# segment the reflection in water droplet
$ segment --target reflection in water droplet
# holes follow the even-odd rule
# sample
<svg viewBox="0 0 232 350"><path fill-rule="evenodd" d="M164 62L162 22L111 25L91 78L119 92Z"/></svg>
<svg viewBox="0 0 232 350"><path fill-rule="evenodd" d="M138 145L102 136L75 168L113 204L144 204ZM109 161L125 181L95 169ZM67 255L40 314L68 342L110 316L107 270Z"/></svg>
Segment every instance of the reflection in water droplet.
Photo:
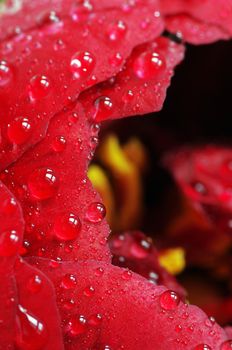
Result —
<svg viewBox="0 0 232 350"><path fill-rule="evenodd" d="M169 290L166 291L160 295L160 304L163 309L168 310L172 310L176 309L180 302L180 298L176 292Z"/></svg>
<svg viewBox="0 0 232 350"><path fill-rule="evenodd" d="M81 228L81 224L80 220L78 216L72 213L68 213L70 214L65 214L57 217L54 224L54 233L57 238L65 241L72 240L77 238L80 232Z"/></svg>
<svg viewBox="0 0 232 350"><path fill-rule="evenodd" d="M71 70L75 78L78 79L86 78L92 73L95 66L95 59L93 55L91 53L87 52L77 52L72 58L70 64Z"/></svg>
<svg viewBox="0 0 232 350"><path fill-rule="evenodd" d="M32 197L38 200L44 200L52 197L56 194L58 187L58 180L53 170L48 168L40 168L35 170L34 170L30 176L28 182L28 186L30 193Z"/></svg>
<svg viewBox="0 0 232 350"><path fill-rule="evenodd" d="M104 218L106 214L106 210L104 205L102 203L94 202L96 203L91 203L88 208L86 212L86 218L89 222L93 223L97 223L101 222Z"/></svg>

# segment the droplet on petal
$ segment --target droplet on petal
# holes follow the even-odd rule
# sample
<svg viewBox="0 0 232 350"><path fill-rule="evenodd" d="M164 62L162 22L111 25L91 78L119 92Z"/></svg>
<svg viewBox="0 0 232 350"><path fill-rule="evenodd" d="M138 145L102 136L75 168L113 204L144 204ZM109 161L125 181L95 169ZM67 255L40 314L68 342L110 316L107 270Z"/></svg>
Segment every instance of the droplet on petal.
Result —
<svg viewBox="0 0 232 350"><path fill-rule="evenodd" d="M160 54L156 52L144 52L138 56L134 61L133 65L133 69L136 76L141 79L147 80L154 79L158 80L163 77L162 76L165 71L166 65L164 57Z"/></svg>
<svg viewBox="0 0 232 350"><path fill-rule="evenodd" d="M102 203L94 202L96 203L91 203L88 208L86 212L86 218L89 222L93 223L97 223L101 222L104 218L106 214L106 210L104 205Z"/></svg>
<svg viewBox="0 0 232 350"><path fill-rule="evenodd" d="M31 79L28 90L29 90L29 95L32 101L33 100L38 100L44 97L49 93L50 89L50 82L48 78L46 76L42 75L39 75L35 76Z"/></svg>
<svg viewBox="0 0 232 350"><path fill-rule="evenodd" d="M111 24L107 31L107 37L110 41L115 42L121 42L121 41L125 36L127 31L127 27L125 23L124 22L120 20L113 24Z"/></svg>
<svg viewBox="0 0 232 350"><path fill-rule="evenodd" d="M87 78L92 73L95 66L95 59L93 55L91 53L87 52L78 52L72 57L70 65L71 69L72 72L75 78L78 79Z"/></svg>
<svg viewBox="0 0 232 350"><path fill-rule="evenodd" d="M165 310L172 310L176 309L180 302L180 298L176 292L169 290L166 291L160 295L160 303L161 307Z"/></svg>
<svg viewBox="0 0 232 350"><path fill-rule="evenodd" d="M206 344L200 344L196 346L193 350L212 350L212 348Z"/></svg>
<svg viewBox="0 0 232 350"><path fill-rule="evenodd" d="M61 284L62 287L68 290L71 289L72 289L76 287L77 281L76 276L72 274L66 274L63 278Z"/></svg>
<svg viewBox="0 0 232 350"><path fill-rule="evenodd" d="M0 257L5 257L14 256L19 250L20 246L20 242L19 237L16 231L14 230L10 230L12 231L6 231L0 234Z"/></svg>
<svg viewBox="0 0 232 350"><path fill-rule="evenodd" d="M42 286L42 281L39 275L35 275L33 276L29 279L27 284L27 288L32 294L36 294L37 293L41 290Z"/></svg>
<svg viewBox="0 0 232 350"><path fill-rule="evenodd" d="M80 232L81 228L81 224L80 220L78 216L72 213L68 213L70 214L65 214L57 217L54 224L54 233L56 237L60 240L68 241L69 240L73 240L77 238Z"/></svg>
<svg viewBox="0 0 232 350"><path fill-rule="evenodd" d="M86 332L87 324L87 322L84 316L74 316L69 320L68 325L68 331L71 336L77 336Z"/></svg>
<svg viewBox="0 0 232 350"><path fill-rule="evenodd" d="M8 125L7 135L9 139L13 144L20 145L26 142L30 137L32 133L32 130L31 125L28 119L26 118L21 117L17 118Z"/></svg>
<svg viewBox="0 0 232 350"><path fill-rule="evenodd" d="M113 105L112 101L109 97L105 96L100 96L102 97L97 98L95 102L94 101L95 111L94 120L96 120L98 122L109 118L112 113Z"/></svg>
<svg viewBox="0 0 232 350"><path fill-rule="evenodd" d="M0 88L3 87L4 87L10 83L13 77L13 74L11 69L7 63L6 61L0 61Z"/></svg>
<svg viewBox="0 0 232 350"><path fill-rule="evenodd" d="M61 136L57 136L53 142L52 145L52 147L54 151L60 153L58 152L63 152L65 150L66 146L66 141L65 137Z"/></svg>
<svg viewBox="0 0 232 350"><path fill-rule="evenodd" d="M52 197L56 194L58 187L58 181L56 175L55 175L53 170L48 168L40 168L35 170L34 170L30 176L28 182L28 186L30 193L32 197L38 200L44 200Z"/></svg>
<svg viewBox="0 0 232 350"><path fill-rule="evenodd" d="M221 345L220 350L231 350L232 348L232 340L229 340L225 342Z"/></svg>

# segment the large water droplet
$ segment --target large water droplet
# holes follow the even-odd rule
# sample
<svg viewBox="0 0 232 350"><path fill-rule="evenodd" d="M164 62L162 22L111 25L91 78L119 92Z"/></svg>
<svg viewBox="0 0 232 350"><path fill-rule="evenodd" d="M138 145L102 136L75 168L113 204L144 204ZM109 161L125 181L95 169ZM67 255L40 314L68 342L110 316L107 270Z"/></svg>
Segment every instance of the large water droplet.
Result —
<svg viewBox="0 0 232 350"><path fill-rule="evenodd" d="M78 52L72 57L70 65L71 66L71 70L73 74L76 79L86 78L92 73L95 66L95 59L93 55L91 53L87 52Z"/></svg>
<svg viewBox="0 0 232 350"><path fill-rule="evenodd" d="M26 142L30 137L32 133L32 130L31 125L28 119L26 118L21 117L17 118L8 125L7 135L9 139L13 144L20 145Z"/></svg>
<svg viewBox="0 0 232 350"><path fill-rule="evenodd" d="M87 324L87 322L84 316L74 316L69 320L68 325L68 327L67 327L70 334L70 335L75 336L77 336L86 332Z"/></svg>
<svg viewBox="0 0 232 350"><path fill-rule="evenodd" d="M16 343L17 349L24 350L43 350L47 342L48 336L45 325L33 315L20 305L19 304L19 309L17 313L17 320Z"/></svg>
<svg viewBox="0 0 232 350"><path fill-rule="evenodd" d="M80 232L81 227L81 223L79 218L76 214L68 213L70 214L65 214L57 217L54 226L54 233L57 238L65 241L72 240L77 238Z"/></svg>
<svg viewBox="0 0 232 350"><path fill-rule="evenodd" d="M49 79L46 76L42 75L36 75L38 76L34 76L31 80L28 89L30 98L31 98L32 101L40 99L44 97L49 93L50 89L50 83Z"/></svg>
<svg viewBox="0 0 232 350"><path fill-rule="evenodd" d="M220 350L231 350L232 348L232 340L229 340L225 342L221 345Z"/></svg>
<svg viewBox="0 0 232 350"><path fill-rule="evenodd" d="M172 310L176 309L180 302L180 298L176 292L169 290L166 291L160 295L160 304L163 309L168 310Z"/></svg>
<svg viewBox="0 0 232 350"><path fill-rule="evenodd" d="M34 170L30 176L28 182L28 186L30 193L32 197L38 200L44 200L52 197L56 194L58 187L58 181L56 175L55 175L53 170L48 168L40 168L35 170Z"/></svg>
<svg viewBox="0 0 232 350"><path fill-rule="evenodd" d="M5 257L14 256L18 251L20 247L20 240L18 234L15 230L10 230L12 231L6 231L0 234L0 255L1 257Z"/></svg>
<svg viewBox="0 0 232 350"><path fill-rule="evenodd" d="M94 120L98 122L108 119L112 113L113 105L112 101L109 97L105 96L100 96L102 97L97 98L95 102L94 103L95 109Z"/></svg>
<svg viewBox="0 0 232 350"><path fill-rule="evenodd" d="M162 76L165 71L166 65L165 60L163 56L156 52L144 52L135 59L133 65L133 69L136 76L141 79L147 80L156 79L154 80L159 80Z"/></svg>
<svg viewBox="0 0 232 350"><path fill-rule="evenodd" d="M106 210L104 205L102 203L94 202L96 203L91 203L88 208L86 212L86 218L89 222L93 223L97 223L101 222L104 218L106 214Z"/></svg>
<svg viewBox="0 0 232 350"><path fill-rule="evenodd" d="M52 147L55 152L63 152L65 150L66 146L66 141L65 137L61 136L57 136L52 143Z"/></svg>
<svg viewBox="0 0 232 350"><path fill-rule="evenodd" d="M0 61L0 88L5 86L10 83L13 77L13 74L11 69L7 63L6 61Z"/></svg>

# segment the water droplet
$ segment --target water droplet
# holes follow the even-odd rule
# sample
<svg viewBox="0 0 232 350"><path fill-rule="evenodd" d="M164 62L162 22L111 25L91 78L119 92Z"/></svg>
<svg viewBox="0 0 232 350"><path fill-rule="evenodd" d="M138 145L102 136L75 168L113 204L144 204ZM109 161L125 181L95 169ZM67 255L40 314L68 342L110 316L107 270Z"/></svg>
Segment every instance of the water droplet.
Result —
<svg viewBox="0 0 232 350"><path fill-rule="evenodd" d="M123 58L120 53L116 53L114 56L109 59L109 63L114 67L118 67L122 64L123 60Z"/></svg>
<svg viewBox="0 0 232 350"><path fill-rule="evenodd" d="M172 310L176 309L180 302L180 298L176 292L169 290L166 291L160 295L160 304L163 309L168 310Z"/></svg>
<svg viewBox="0 0 232 350"><path fill-rule="evenodd" d="M48 78L46 76L42 75L36 75L31 79L28 90L29 91L29 95L32 101L40 99L44 97L49 93L50 89L50 82Z"/></svg>
<svg viewBox="0 0 232 350"><path fill-rule="evenodd" d="M122 21L118 21L115 23L110 25L107 31L107 37L110 41L115 42L122 42L120 41L124 38L127 31L127 27L125 23Z"/></svg>
<svg viewBox="0 0 232 350"><path fill-rule="evenodd" d="M41 289L42 285L42 281L39 275L35 275L29 279L27 283L27 289L33 294L34 294L38 293Z"/></svg>
<svg viewBox="0 0 232 350"><path fill-rule="evenodd" d="M113 105L112 101L109 97L105 96L100 96L102 97L97 98L95 102L94 101L95 110L94 119L99 122L103 120L105 120L109 118L112 113Z"/></svg>
<svg viewBox="0 0 232 350"><path fill-rule="evenodd" d="M91 53L87 52L78 52L72 57L70 65L71 66L71 70L73 74L76 79L86 78L92 73L95 66L95 59L93 55Z"/></svg>
<svg viewBox="0 0 232 350"><path fill-rule="evenodd" d="M138 242L133 243L131 247L131 251L132 255L136 257L137 258L141 259L146 258L151 250L151 246L152 247L150 242L144 239L143 240L139 240Z"/></svg>
<svg viewBox="0 0 232 350"><path fill-rule="evenodd" d="M201 344L197 345L194 349L195 350L212 350L212 348L206 344Z"/></svg>
<svg viewBox="0 0 232 350"><path fill-rule="evenodd" d="M192 181L191 186L196 193L202 195L207 195L208 193L206 186L201 182L197 181L194 182L193 183Z"/></svg>
<svg viewBox="0 0 232 350"><path fill-rule="evenodd" d="M0 88L3 87L4 87L11 82L13 75L11 68L9 66L6 61L0 61Z"/></svg>
<svg viewBox="0 0 232 350"><path fill-rule="evenodd" d="M75 275L71 274L66 274L63 278L61 284L62 287L68 290L70 289L74 289L75 288L77 284L77 280Z"/></svg>
<svg viewBox="0 0 232 350"><path fill-rule="evenodd" d="M104 273L104 269L100 267L95 270L95 275L98 277L102 276Z"/></svg>
<svg viewBox="0 0 232 350"><path fill-rule="evenodd" d="M80 232L81 227L81 223L79 217L76 215L71 213L69 214L65 214L57 217L55 221L54 228L54 233L57 238L64 241L76 239L78 236Z"/></svg>
<svg viewBox="0 0 232 350"><path fill-rule="evenodd" d="M57 136L53 142L52 143L52 147L55 152L63 152L65 150L66 146L66 141L65 137L61 136Z"/></svg>
<svg viewBox="0 0 232 350"><path fill-rule="evenodd" d="M17 323L16 339L16 343L17 349L24 350L42 350L47 342L48 336L46 328L44 324L19 304L19 309L17 314L17 318L16 325Z"/></svg>
<svg viewBox="0 0 232 350"><path fill-rule="evenodd" d="M137 57L134 61L133 65L133 69L135 74L138 78L146 80L147 79L151 80L152 79L158 80L162 77L166 67L165 59L158 53L156 52L143 52L142 54Z"/></svg>
<svg viewBox="0 0 232 350"><path fill-rule="evenodd" d="M86 332L87 326L87 322L84 316L74 316L69 320L68 324L68 328L67 326L68 331L71 336L77 336Z"/></svg>
<svg viewBox="0 0 232 350"><path fill-rule="evenodd" d="M48 34L54 34L60 31L63 26L63 23L58 15L55 11L52 11L47 14L44 15L41 21L41 23Z"/></svg>
<svg viewBox="0 0 232 350"><path fill-rule="evenodd" d="M38 200L44 200L52 197L56 194L58 187L58 181L56 175L55 175L53 170L48 168L40 168L35 170L34 170L30 176L28 182L28 186L30 193L32 197Z"/></svg>
<svg viewBox="0 0 232 350"><path fill-rule="evenodd" d="M15 199L13 198L11 198L6 200L2 203L0 211L1 210L2 213L9 215L14 213L17 208L17 204Z"/></svg>
<svg viewBox="0 0 232 350"><path fill-rule="evenodd" d="M89 286L85 288L84 291L84 295L88 297L92 297L94 295L95 291L94 287L93 286Z"/></svg>
<svg viewBox="0 0 232 350"><path fill-rule="evenodd" d="M97 223L101 222L104 218L106 214L106 210L104 205L101 203L95 202L90 204L86 212L86 218L89 222L93 223Z"/></svg>
<svg viewBox="0 0 232 350"><path fill-rule="evenodd" d="M132 277L132 272L129 270L125 270L124 272L123 270L122 277L123 279L127 281L131 279Z"/></svg>
<svg viewBox="0 0 232 350"><path fill-rule="evenodd" d="M30 138L32 131L31 125L28 119L26 118L20 117L18 118L17 118L8 125L7 135L9 139L13 144L20 145L26 142Z"/></svg>
<svg viewBox="0 0 232 350"><path fill-rule="evenodd" d="M20 240L18 234L15 230L10 230L12 231L6 231L0 234L0 257L5 257L14 256L18 251L20 247Z"/></svg>
<svg viewBox="0 0 232 350"><path fill-rule="evenodd" d="M231 350L232 348L232 340L229 340L225 342L221 345L220 350Z"/></svg>

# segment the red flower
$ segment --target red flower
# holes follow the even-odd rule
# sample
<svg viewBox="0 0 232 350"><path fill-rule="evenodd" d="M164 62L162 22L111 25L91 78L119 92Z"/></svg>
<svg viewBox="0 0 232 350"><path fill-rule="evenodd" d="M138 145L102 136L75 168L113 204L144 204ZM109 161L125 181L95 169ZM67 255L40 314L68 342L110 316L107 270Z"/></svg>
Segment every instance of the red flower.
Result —
<svg viewBox="0 0 232 350"><path fill-rule="evenodd" d="M0 268L2 272L0 322L0 342L3 347L31 350L50 349L157 349L220 349L222 343L227 341L227 334L216 324L212 324L203 312L196 307L184 304L177 293L160 286L155 286L142 277L124 269L111 265L109 249L106 242L109 230L104 218L105 210L86 177L87 167L95 148L99 125L95 122L113 118L145 113L160 109L175 66L183 57L183 46L173 43L168 39L158 38L164 27L156 1L143 1L130 5L115 0L110 3L106 1L93 3L93 9L88 1L81 3L73 10L72 2L60 1L50 8L58 11L44 17L48 2L43 0L37 7L25 0L18 15L3 17L2 25L8 24L10 34L3 35L0 47L2 60L0 65L1 137L1 180L0 229ZM23 31L20 35L11 34L18 19ZM38 25L37 18L44 18Z"/></svg>

